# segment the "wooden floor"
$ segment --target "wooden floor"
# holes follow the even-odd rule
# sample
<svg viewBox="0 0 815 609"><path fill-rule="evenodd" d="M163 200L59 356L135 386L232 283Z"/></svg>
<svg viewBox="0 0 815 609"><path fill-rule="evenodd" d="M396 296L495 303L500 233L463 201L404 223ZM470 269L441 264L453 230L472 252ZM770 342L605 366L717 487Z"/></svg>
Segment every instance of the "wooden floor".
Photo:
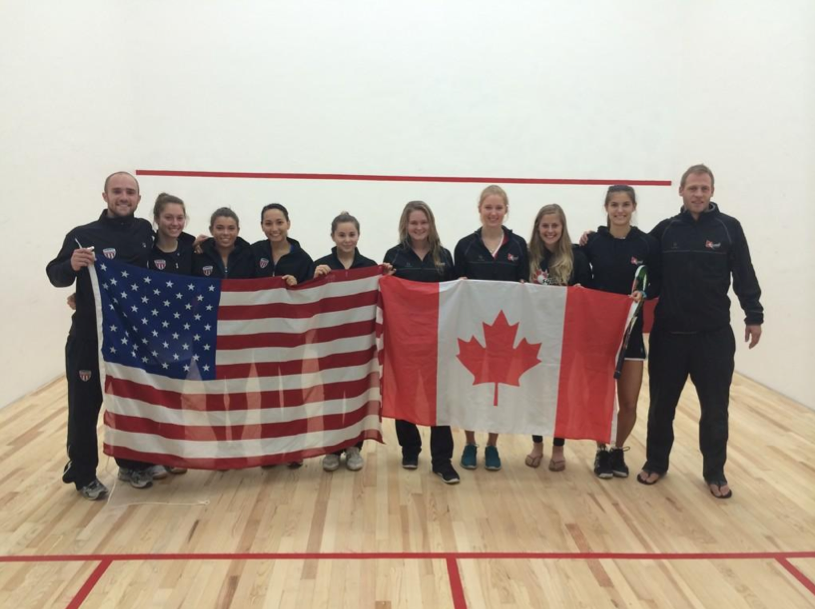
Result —
<svg viewBox="0 0 815 609"><path fill-rule="evenodd" d="M670 475L651 488L632 479L601 481L592 474L593 448L589 442L568 442L566 471L558 474L523 466L529 439L505 435L499 442L504 468L500 473L461 470L462 484L449 488L429 472L429 452L423 452L419 471L403 471L391 421L385 421L387 445L366 444L363 471L324 473L317 458L298 471L283 469L188 473L141 491L117 484L108 502L90 503L60 481L64 457L66 386L62 379L0 411L0 607L167 607L416 608L603 607L654 608L738 607L788 609L815 605L815 413L738 376L732 390L730 455L727 471L735 496L729 502L712 498L702 480L697 438L698 402L689 385L676 419L677 436ZM643 463L645 415L637 425L627 457L633 470ZM99 476L108 486L115 486L115 464L102 455ZM645 392L639 408L648 410Z"/></svg>

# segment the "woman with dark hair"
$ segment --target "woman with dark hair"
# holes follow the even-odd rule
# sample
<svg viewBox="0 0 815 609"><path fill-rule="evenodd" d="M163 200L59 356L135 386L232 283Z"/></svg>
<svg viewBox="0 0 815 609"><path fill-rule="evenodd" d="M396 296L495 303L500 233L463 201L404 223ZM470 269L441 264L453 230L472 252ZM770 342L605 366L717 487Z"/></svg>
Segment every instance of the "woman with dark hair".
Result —
<svg viewBox="0 0 815 609"><path fill-rule="evenodd" d="M627 185L616 185L609 187L603 204L607 215L607 224L591 234L582 250L591 264L593 277L591 287L604 291L628 295L637 302L646 297L645 293L637 291L631 292L636 269L641 265L647 265L650 284L647 290L652 296L658 294L661 273L659 244L654 237L641 231L630 223L637 207L637 201L634 189ZM636 422L638 398L642 382L644 362L646 355L643 337L643 319L640 315L631 333L620 378L616 381L619 407L615 442L609 451L605 444L599 444L595 460L594 473L601 478L626 477L630 474L624 458L625 444Z"/></svg>
<svg viewBox="0 0 815 609"><path fill-rule="evenodd" d="M387 251L384 258L384 263L392 265L392 272L396 277L419 282L434 283L452 280L456 278L452 255L441 245L432 210L423 201L411 201L404 207L399 223L399 244ZM460 483L460 477L452 465L454 443L450 426L433 426L430 433L432 469L447 485ZM396 430L399 443L402 449L402 467L411 470L418 468L418 459L423 445L417 426L413 423L396 419Z"/></svg>
<svg viewBox="0 0 815 609"><path fill-rule="evenodd" d="M568 231L566 217L562 208L555 203L541 207L535 219L529 245L529 256L530 262L529 275L530 281L536 284L562 286L587 285L591 282L591 272L588 261L580 250L572 246ZM566 466L564 453L565 439L555 437L553 443L552 455L548 467L552 471L563 471ZM526 465L535 468L539 467L543 456L543 436L533 436L533 448L524 461Z"/></svg>
<svg viewBox="0 0 815 609"><path fill-rule="evenodd" d="M201 253L195 253L193 257L193 275L217 278L246 279L254 277L254 259L250 245L246 241L239 237L240 227L238 215L231 209L226 207L218 208L212 215L209 228L212 238L205 240L201 245Z"/></svg>
<svg viewBox="0 0 815 609"><path fill-rule="evenodd" d="M261 213L261 227L267 238L252 244L252 249L255 259L255 273L257 277L263 277L282 276L288 285L293 286L311 279L314 274L313 262L310 256L303 250L298 242L288 236L291 225L288 210L282 205L278 203L273 203L265 206Z"/></svg>
<svg viewBox="0 0 815 609"><path fill-rule="evenodd" d="M500 186L492 185L484 189L479 198L478 209L482 227L460 240L455 249L455 262L456 274L463 278L483 280L524 282L528 279L528 254L525 240L503 225L509 211L507 194ZM489 433L485 454L485 469L492 471L501 470L501 461L497 446L498 433ZM474 431L465 430L466 444L461 459L461 465L466 469L475 469L477 465L477 447Z"/></svg>
<svg viewBox="0 0 815 609"><path fill-rule="evenodd" d="M378 266L374 260L362 256L357 248L360 232L360 226L358 220L347 212L343 210L331 223L331 237L335 244L331 253L315 261L314 278L326 275L332 271L356 269ZM361 452L362 440L355 445L327 455L322 459L322 466L325 471L332 472L339 468L342 454L346 455L345 465L350 471L358 471L365 465Z"/></svg>

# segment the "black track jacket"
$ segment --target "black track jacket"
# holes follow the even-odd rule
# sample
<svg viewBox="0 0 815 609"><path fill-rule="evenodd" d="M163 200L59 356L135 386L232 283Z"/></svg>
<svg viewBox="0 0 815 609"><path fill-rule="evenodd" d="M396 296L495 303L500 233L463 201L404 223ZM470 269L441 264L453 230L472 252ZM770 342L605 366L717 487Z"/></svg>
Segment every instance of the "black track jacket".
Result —
<svg viewBox="0 0 815 609"><path fill-rule="evenodd" d="M716 331L730 323L730 302L728 295L732 273L734 290L746 315L745 323L749 325L763 324L763 308L759 301L761 292L751 261L748 245L740 223L734 218L721 213L717 205L711 201L709 210L701 214L697 221L684 208L678 215L661 222L649 233L659 241L662 261L662 287L655 315L655 329L676 333Z"/></svg>

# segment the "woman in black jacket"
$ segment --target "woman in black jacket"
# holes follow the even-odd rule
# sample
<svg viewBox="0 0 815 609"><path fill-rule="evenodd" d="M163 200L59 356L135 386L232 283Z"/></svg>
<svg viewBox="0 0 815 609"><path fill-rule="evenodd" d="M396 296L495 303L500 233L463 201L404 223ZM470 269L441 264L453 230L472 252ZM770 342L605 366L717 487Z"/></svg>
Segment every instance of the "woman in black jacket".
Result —
<svg viewBox="0 0 815 609"><path fill-rule="evenodd" d="M566 217L562 208L556 204L550 204L541 208L536 216L529 244L529 277L531 282L544 285L570 286L579 285L588 286L591 281L591 272L588 261L581 251L572 245L568 232ZM552 471L563 471L566 466L564 452L565 440L561 438L554 438L552 454L548 467ZM533 436L533 448L525 460L526 465L535 468L539 466L543 457L543 436Z"/></svg>
<svg viewBox="0 0 815 609"><path fill-rule="evenodd" d="M361 255L357 248L360 232L360 226L358 220L347 212L343 210L331 223L331 237L335 244L331 253L315 261L314 278L325 275L335 270L346 270L378 266L375 261ZM359 471L364 465L364 461L360 451L364 442L360 441L355 445L325 456L322 461L322 466L325 471L331 472L339 469L342 453L346 454L346 468L352 471Z"/></svg>
<svg viewBox="0 0 815 609"><path fill-rule="evenodd" d="M223 207L218 209L212 214L209 228L213 238L208 239L201 244L201 253L195 253L193 257L193 275L217 278L246 279L254 277L254 258L249 243L239 237L240 228L239 219L236 213L229 208Z"/></svg>
<svg viewBox="0 0 815 609"><path fill-rule="evenodd" d="M484 280L525 282L528 278L528 254L526 241L502 224L509 211L507 194L500 186L492 185L484 189L479 198L478 209L482 226L476 231L461 239L455 249L455 262L456 274L462 278ZM475 469L477 465L477 447L474 431L465 430L466 444L461 459L461 465L466 469ZM501 470L501 462L497 447L498 433L489 433L485 454L485 469L495 471Z"/></svg>

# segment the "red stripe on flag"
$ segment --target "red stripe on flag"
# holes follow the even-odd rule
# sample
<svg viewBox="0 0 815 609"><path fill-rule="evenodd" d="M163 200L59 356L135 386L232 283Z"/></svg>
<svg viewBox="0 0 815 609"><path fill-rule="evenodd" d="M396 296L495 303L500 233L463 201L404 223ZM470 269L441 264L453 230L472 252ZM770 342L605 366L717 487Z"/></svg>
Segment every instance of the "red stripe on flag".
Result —
<svg viewBox="0 0 815 609"><path fill-rule="evenodd" d="M296 360L281 362L256 362L244 364L222 364L217 366L216 379L223 380L257 377L268 377L285 376L315 373L331 369L359 366L369 362L372 358L376 357L376 346L361 351L333 354L314 359Z"/></svg>
<svg viewBox="0 0 815 609"><path fill-rule="evenodd" d="M105 424L113 429L125 432L150 435L168 439L202 442L267 439L289 437L312 432L334 431L357 424L368 415L379 415L380 405L379 401L369 401L355 410L339 414L324 415L283 422L241 425L215 426L178 425L164 422L159 423L136 416L121 415L109 411L105 412Z"/></svg>
<svg viewBox="0 0 815 609"><path fill-rule="evenodd" d="M625 329L624 324L631 302L629 298L625 296L577 287L568 288L564 324L555 436L578 439L610 440L616 385L613 375L616 361L615 356Z"/></svg>
<svg viewBox="0 0 815 609"><path fill-rule="evenodd" d="M437 415L437 373L438 347L430 349L432 355L427 358L428 345L438 345L439 305L439 284L411 282L393 277L383 277L380 282L384 313L384 367L382 377L383 416L401 419L424 425L436 425ZM410 364L396 369L390 364L396 351L402 361Z"/></svg>
<svg viewBox="0 0 815 609"><path fill-rule="evenodd" d="M372 440L383 443L383 438L378 430L366 429L357 436L336 445L278 454L237 458L184 458L168 454L139 451L119 446L115 446L105 443L103 448L105 454L113 457L169 466L206 470L225 470L258 467L265 465L285 464L306 459L320 456L346 448L364 440Z"/></svg>
<svg viewBox="0 0 815 609"><path fill-rule="evenodd" d="M221 281L221 292L237 293L242 292L253 292L276 288L284 288L295 291L315 288L330 283L350 281L372 277L382 274L383 266L378 266L349 270L332 271L328 274L291 287L287 285L281 276L253 279L226 279Z"/></svg>
<svg viewBox="0 0 815 609"><path fill-rule="evenodd" d="M310 318L318 314L349 310L377 304L379 296L378 290L349 295L325 298L317 302L297 304L293 303L273 303L254 305L220 305L218 312L218 321L245 320L275 318L298 319Z"/></svg>
<svg viewBox="0 0 815 609"><path fill-rule="evenodd" d="M307 404L360 396L378 384L379 374L375 372L359 380L340 382L299 389L243 393L219 394L193 394L162 390L147 385L107 376L105 393L127 399L132 399L177 410L190 410L214 412L243 410L265 408L296 407Z"/></svg>
<svg viewBox="0 0 815 609"><path fill-rule="evenodd" d="M304 332L296 333L273 332L241 335L217 335L217 350L233 350L255 348L271 348L275 347L286 348L301 346L306 344L323 343L345 338L350 338L370 335L374 333L376 320L372 319L363 321L345 324L339 326L313 329Z"/></svg>

